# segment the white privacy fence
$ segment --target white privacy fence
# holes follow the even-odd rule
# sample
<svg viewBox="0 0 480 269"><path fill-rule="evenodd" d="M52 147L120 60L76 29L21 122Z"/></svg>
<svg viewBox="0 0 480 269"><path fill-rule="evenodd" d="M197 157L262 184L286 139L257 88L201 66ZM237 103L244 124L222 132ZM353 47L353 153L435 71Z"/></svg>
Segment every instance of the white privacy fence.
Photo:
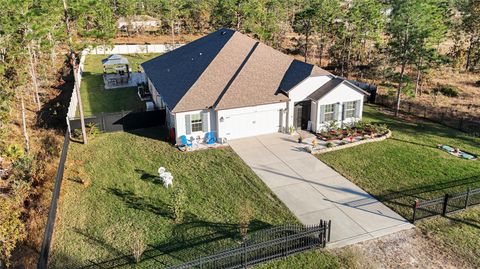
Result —
<svg viewBox="0 0 480 269"><path fill-rule="evenodd" d="M184 44L169 45L171 44L141 44L137 45L133 44L131 45L125 44L123 45L105 46L101 46L93 48L89 48L82 51L80 61L77 77L78 79L78 83L74 84L74 87L81 85L83 71L84 69L85 59L88 54L102 54L106 55L115 54L124 54L147 53L164 53L170 51L179 47ZM78 100L75 87L71 97L71 98L68 110L67 117L67 125L69 125L69 120L75 118L78 105Z"/></svg>
<svg viewBox="0 0 480 269"><path fill-rule="evenodd" d="M177 44L173 45L169 44L125 44L123 45L105 46L101 46L93 48L88 51L89 54L103 54L107 55L112 54L123 54L144 53L164 53L170 51L179 47L184 44Z"/></svg>

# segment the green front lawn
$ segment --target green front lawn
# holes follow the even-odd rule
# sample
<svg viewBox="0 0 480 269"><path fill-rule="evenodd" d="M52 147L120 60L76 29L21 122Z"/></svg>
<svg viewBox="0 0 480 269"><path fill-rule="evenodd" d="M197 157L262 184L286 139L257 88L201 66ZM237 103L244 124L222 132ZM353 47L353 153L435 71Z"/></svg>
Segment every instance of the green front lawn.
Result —
<svg viewBox="0 0 480 269"><path fill-rule="evenodd" d="M407 218L411 219L411 207L416 198L425 199L441 196L446 192L451 193L466 191L468 187L480 187L480 161L471 161L458 158L438 149L436 144L447 144L480 155L480 139L452 129L431 122L406 122L386 115L371 106L365 106L364 121L386 123L393 133L391 138L381 142L369 143L348 149L319 155L317 157L344 175L358 185Z"/></svg>
<svg viewBox="0 0 480 269"><path fill-rule="evenodd" d="M230 148L215 149L186 153L180 152L171 145L158 140L166 134L160 129L154 128L135 133L114 133L102 134L90 140L88 145L70 144L69 159L63 187L51 261L52 268L67 268L105 262L104 267L127 268L134 267L131 256L134 235L143 237L146 247L142 267L153 264L156 258L156 266L178 262L209 254L213 251L237 244L240 238L238 226L239 220L238 207L246 201L250 201L253 211L250 232L278 224L299 222L252 171ZM172 189L165 189L157 177L157 170L161 165L174 175L174 184L183 188L187 196L186 220L177 224L172 220L171 199ZM91 184L84 185L76 182L78 176Z"/></svg>
<svg viewBox="0 0 480 269"><path fill-rule="evenodd" d="M126 111L144 107L144 103L139 100L136 87L105 90L103 82L103 69L101 61L109 55L87 55L85 61L85 65L82 78L81 87L81 94L85 117L102 113L117 112L122 110ZM152 54L135 54L123 55L129 60L130 66L133 72L136 72L141 69L139 65L144 62L161 54L150 53Z"/></svg>
<svg viewBox="0 0 480 269"><path fill-rule="evenodd" d="M480 138L471 136L462 132L433 123L420 121L407 122L382 113L373 106L365 106L364 119L368 121L386 123L393 132L393 137L384 141L360 145L356 147L319 155L317 157L341 173L359 186L408 219L412 218L412 207L415 199L427 199L442 196L446 193L464 192L469 187L476 188L480 187L480 161L471 161L458 158L436 148L437 144L446 144L480 155ZM472 208L465 212L451 216L447 219L441 217L420 222L420 227L439 241L474 264L480 267L480 208Z"/></svg>

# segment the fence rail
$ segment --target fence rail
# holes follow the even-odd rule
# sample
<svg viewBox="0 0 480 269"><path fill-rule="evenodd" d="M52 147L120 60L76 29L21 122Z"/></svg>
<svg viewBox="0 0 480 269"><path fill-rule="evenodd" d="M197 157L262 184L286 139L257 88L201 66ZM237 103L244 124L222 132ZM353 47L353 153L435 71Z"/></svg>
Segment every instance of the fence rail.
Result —
<svg viewBox="0 0 480 269"><path fill-rule="evenodd" d="M245 268L282 257L317 247L325 247L327 242L330 240L331 221L325 221L321 220L319 224L311 226L295 225L285 225L258 232L247 236L241 246L225 250L209 256L201 257L195 260L174 266L168 267L168 269L207 268L219 268L226 269Z"/></svg>
<svg viewBox="0 0 480 269"><path fill-rule="evenodd" d="M45 230L43 242L41 248L39 259L37 265L37 269L47 269L48 260L54 228L56 218L58 202L62 183L65 164L67 158L68 148L70 140L68 131L66 131L64 139L62 151L56 175L52 198Z"/></svg>
<svg viewBox="0 0 480 269"><path fill-rule="evenodd" d="M464 132L480 136L480 110L477 108L468 108L470 112L461 112L452 107L438 107L420 104L406 100L402 100L400 108L400 112L412 115L430 120L452 128L460 130ZM376 98L375 103L385 106L392 109L396 109L396 101L389 96L383 95L377 95Z"/></svg>
<svg viewBox="0 0 480 269"><path fill-rule="evenodd" d="M435 216L440 215L445 216L448 214L457 212L465 209L472 206L479 205L480 203L480 188L473 190L469 189L465 192L451 195L452 194L446 194L442 197L437 198L427 201L423 201L415 200L413 207L413 215L412 220L413 224L416 220L418 220Z"/></svg>

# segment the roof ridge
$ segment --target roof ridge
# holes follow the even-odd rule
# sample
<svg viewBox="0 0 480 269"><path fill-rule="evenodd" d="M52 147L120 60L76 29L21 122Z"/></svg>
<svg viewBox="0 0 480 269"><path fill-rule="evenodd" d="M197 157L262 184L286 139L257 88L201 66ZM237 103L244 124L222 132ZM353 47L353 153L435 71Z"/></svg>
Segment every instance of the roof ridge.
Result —
<svg viewBox="0 0 480 269"><path fill-rule="evenodd" d="M213 108L216 108L218 104L219 104L226 93L230 88L230 87L241 72L248 61L260 43L259 41L256 41L245 58L240 65L227 84L221 92L217 99L213 104Z"/></svg>

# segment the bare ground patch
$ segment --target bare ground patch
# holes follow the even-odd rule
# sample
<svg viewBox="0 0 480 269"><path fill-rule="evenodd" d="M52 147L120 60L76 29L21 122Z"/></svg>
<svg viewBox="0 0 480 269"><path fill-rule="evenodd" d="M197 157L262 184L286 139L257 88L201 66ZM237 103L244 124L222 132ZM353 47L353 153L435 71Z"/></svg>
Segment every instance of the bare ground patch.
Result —
<svg viewBox="0 0 480 269"><path fill-rule="evenodd" d="M367 241L340 249L331 251L348 260L348 264L350 268L476 268L456 255L446 249L441 243L431 236L424 233L419 228L415 228L410 230L404 231L376 239Z"/></svg>

